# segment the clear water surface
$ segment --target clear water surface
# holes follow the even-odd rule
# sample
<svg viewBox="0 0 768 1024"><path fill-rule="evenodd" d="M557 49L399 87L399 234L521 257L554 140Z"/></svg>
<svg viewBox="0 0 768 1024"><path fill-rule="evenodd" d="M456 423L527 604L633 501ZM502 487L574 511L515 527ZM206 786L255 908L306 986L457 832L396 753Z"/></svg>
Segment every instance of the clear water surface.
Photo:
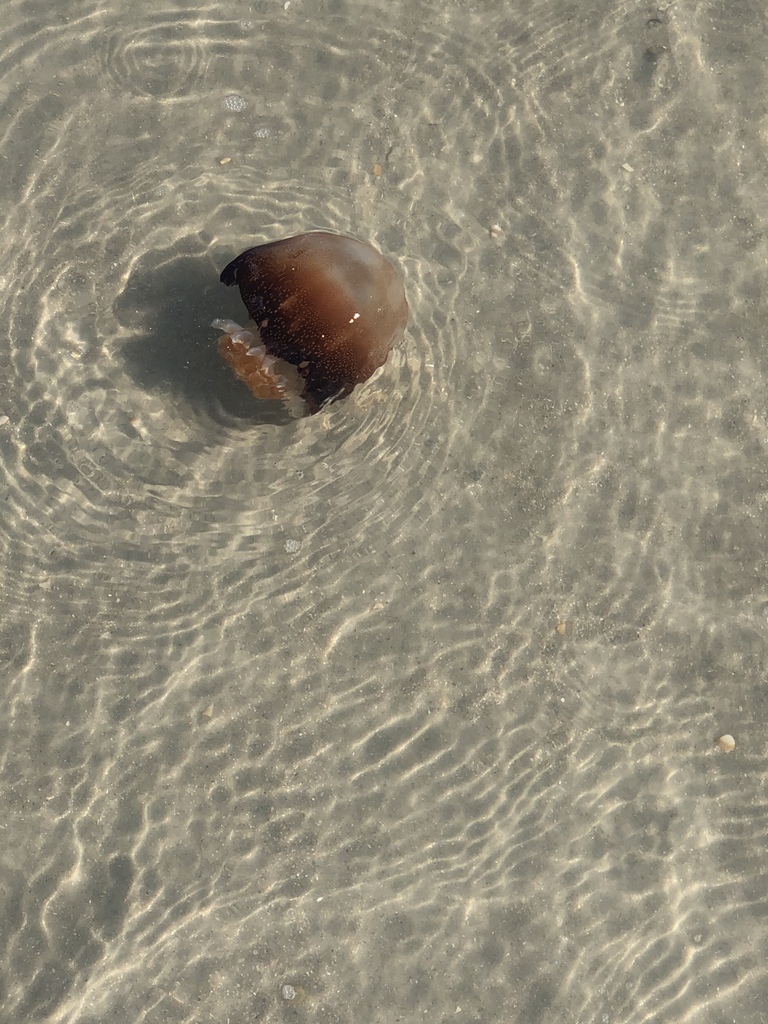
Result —
<svg viewBox="0 0 768 1024"><path fill-rule="evenodd" d="M212 3L7 0L1 25L0 658L5 711L0 724L0 1021L87 1024L296 1022L487 1024L757 1024L765 1019L768 945L766 658L768 635L768 308L768 138L765 4L678 0L662 9L626 0L307 0ZM217 358L211 318L242 316L239 297L217 283L221 267L246 246L318 227L372 240L403 272L413 317L407 338L376 379L324 414L292 423L252 401ZM731 754L713 745L723 732L736 738Z"/></svg>

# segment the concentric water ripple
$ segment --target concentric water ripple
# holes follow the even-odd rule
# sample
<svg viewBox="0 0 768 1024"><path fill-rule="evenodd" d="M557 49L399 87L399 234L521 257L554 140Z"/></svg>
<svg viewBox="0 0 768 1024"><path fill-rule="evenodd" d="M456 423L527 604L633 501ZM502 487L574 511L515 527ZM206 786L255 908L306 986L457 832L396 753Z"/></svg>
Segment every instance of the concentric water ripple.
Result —
<svg viewBox="0 0 768 1024"><path fill-rule="evenodd" d="M257 104L258 112L235 128L216 126L213 144L201 124L191 137L186 168L174 168L147 140L112 135L109 150L83 147L72 112L29 178L24 201L11 216L9 227L20 242L8 252L3 276L28 281L7 312L16 379L29 382L9 416L9 499L26 530L27 544L11 534L8 546L36 562L42 557L33 540L40 525L72 550L79 540L96 585L106 558L119 552L127 589L143 590L144 564L182 558L184 565L204 564L214 551L237 562L229 576L232 593L284 591L343 550L384 550L412 519L426 520L441 505L432 485L442 471L453 436L452 410L457 400L470 401L481 418L507 377L503 358L489 357L482 323L497 301L479 281L463 288L471 261L501 249L465 212L425 227L412 213L431 200L422 181L406 192L402 186L403 127L390 115L378 150L371 142L369 167L331 170L331 182L274 184L252 160L265 145L258 126L272 118L274 142L283 148L307 113L296 108L293 126ZM248 244L313 227L344 231L369 238L403 267L412 311L412 329L377 380L337 411L292 425L280 425L252 405L217 362L209 324L212 315L241 313L238 302L216 283L219 267ZM122 50L112 39L107 50L110 67L139 67L150 37L159 55L165 52L167 32L185 20L158 14L144 34L133 34ZM165 94L209 85L191 61L174 61ZM468 86L487 110L487 144L493 140L498 89L478 75ZM217 52L222 32L244 32L209 20L196 23L196 43ZM79 177L61 173L76 148L88 155ZM360 86L342 71L328 74L340 96ZM459 333L472 335L471 374L457 345ZM418 72L424 88L437 77L438 57ZM395 52L405 41L381 38L381 52ZM26 571L17 578L20 594L37 574ZM288 77L292 66L273 57L275 70ZM199 615L203 581L189 612ZM115 54L135 52L136 63L118 61ZM521 313L516 330L528 331L528 313ZM116 585L111 569L101 581L111 591ZM461 312L479 302L481 319ZM98 117L89 112L91 133L99 135ZM443 168L430 175L430 189L438 184ZM207 117L212 127L219 117L212 104ZM99 193L89 182L96 174L102 182ZM178 132L186 115L177 107ZM345 128L359 133L354 117ZM350 203L350 182L358 181Z"/></svg>
<svg viewBox="0 0 768 1024"><path fill-rule="evenodd" d="M231 61L242 48L248 34L236 22L222 20L217 8L210 6L201 8L179 9L175 7L162 11L156 11L139 25L121 24L108 33L103 52L104 66L119 88L140 95L152 97L169 97L188 96L192 91L197 92L205 82L210 64L220 61Z"/></svg>
<svg viewBox="0 0 768 1024"><path fill-rule="evenodd" d="M451 336L444 323L429 327L429 268L420 267L421 279L409 278L415 329L380 377L337 416L328 414L292 425L258 425L258 414L217 365L213 332L206 329L207 318L232 306L232 298L217 284L217 267L254 239L248 222L270 225L274 234L287 234L306 223L303 197L262 189L261 209L251 199L248 216L243 215L250 194L237 195L237 181L227 182L226 210L217 205L199 226L197 236L166 243L169 192L177 205L199 206L200 196L213 188L214 172L144 197L138 224L132 211L133 196L115 189L99 203L91 190L70 195L47 240L55 279L28 274L29 290L16 295L10 317L12 366L18 379L30 381L17 409L9 408L7 440L15 442L6 470L19 517L5 521L13 531L18 521L39 525L45 513L49 528L72 543L79 537L96 565L108 551L181 548L192 561L202 532L216 534L205 543L236 547L241 562L256 552L261 562L271 549L269 570L322 555L323 546L381 543L429 491L428 482L440 470L446 439L435 433L436 392L446 392L445 356L435 359L437 325L444 327L440 340L445 353ZM212 225L245 223L226 250ZM85 280L79 269L88 250L99 280ZM315 199L314 223L318 227L339 227L320 213ZM130 237L143 239L127 261L123 250ZM12 265L5 270L11 278L18 273Z"/></svg>

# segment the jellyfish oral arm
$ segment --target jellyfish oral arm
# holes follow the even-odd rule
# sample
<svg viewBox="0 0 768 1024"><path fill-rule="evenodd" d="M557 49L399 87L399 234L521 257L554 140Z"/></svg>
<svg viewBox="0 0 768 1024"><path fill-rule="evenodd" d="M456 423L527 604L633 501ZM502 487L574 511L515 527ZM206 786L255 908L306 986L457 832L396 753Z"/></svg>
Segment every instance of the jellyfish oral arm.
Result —
<svg viewBox="0 0 768 1024"><path fill-rule="evenodd" d="M216 318L211 323L211 327L219 330L230 337L233 342L244 344L249 348L259 346L260 342L257 334L233 321L228 319Z"/></svg>
<svg viewBox="0 0 768 1024"><path fill-rule="evenodd" d="M296 367L279 358L269 354L261 341L257 330L250 330L229 319L213 319L211 326L223 332L219 340L219 352L234 372L249 388L257 398L282 400L290 413L297 419L307 414L307 404L301 397L303 382Z"/></svg>

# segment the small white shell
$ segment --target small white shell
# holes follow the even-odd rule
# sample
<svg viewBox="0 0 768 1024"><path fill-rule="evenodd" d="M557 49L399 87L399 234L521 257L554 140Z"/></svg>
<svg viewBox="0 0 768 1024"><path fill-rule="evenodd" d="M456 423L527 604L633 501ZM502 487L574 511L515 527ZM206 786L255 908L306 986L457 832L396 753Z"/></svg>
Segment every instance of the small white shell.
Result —
<svg viewBox="0 0 768 1024"><path fill-rule="evenodd" d="M724 734L715 739L715 744L722 752L730 752L734 750L736 745L734 737L729 734Z"/></svg>
<svg viewBox="0 0 768 1024"><path fill-rule="evenodd" d="M247 101L241 96L237 94L230 94L224 97L223 104L226 109L232 112L240 112L247 108Z"/></svg>

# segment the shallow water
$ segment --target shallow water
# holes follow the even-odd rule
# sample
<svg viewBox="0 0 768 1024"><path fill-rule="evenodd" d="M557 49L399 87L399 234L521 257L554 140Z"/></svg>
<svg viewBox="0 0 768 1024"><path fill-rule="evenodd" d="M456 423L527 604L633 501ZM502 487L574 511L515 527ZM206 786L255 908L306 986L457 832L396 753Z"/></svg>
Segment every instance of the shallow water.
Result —
<svg viewBox="0 0 768 1024"><path fill-rule="evenodd" d="M0 729L0 1020L76 1024L286 1021L589 1024L762 1022L768 949L766 713L768 420L765 288L768 200L764 5L694 2L657 9L629 3L290 0L230 6L72 1L60 15L44 4L8 0L0 31L2 201L0 435L2 581L0 635L6 710ZM410 332L378 376L346 401L296 423L253 401L217 358L213 317L242 318L238 296L218 283L220 268L246 246L318 227L372 240L403 271L411 309ZM712 741L727 731L737 743L726 755Z"/></svg>

